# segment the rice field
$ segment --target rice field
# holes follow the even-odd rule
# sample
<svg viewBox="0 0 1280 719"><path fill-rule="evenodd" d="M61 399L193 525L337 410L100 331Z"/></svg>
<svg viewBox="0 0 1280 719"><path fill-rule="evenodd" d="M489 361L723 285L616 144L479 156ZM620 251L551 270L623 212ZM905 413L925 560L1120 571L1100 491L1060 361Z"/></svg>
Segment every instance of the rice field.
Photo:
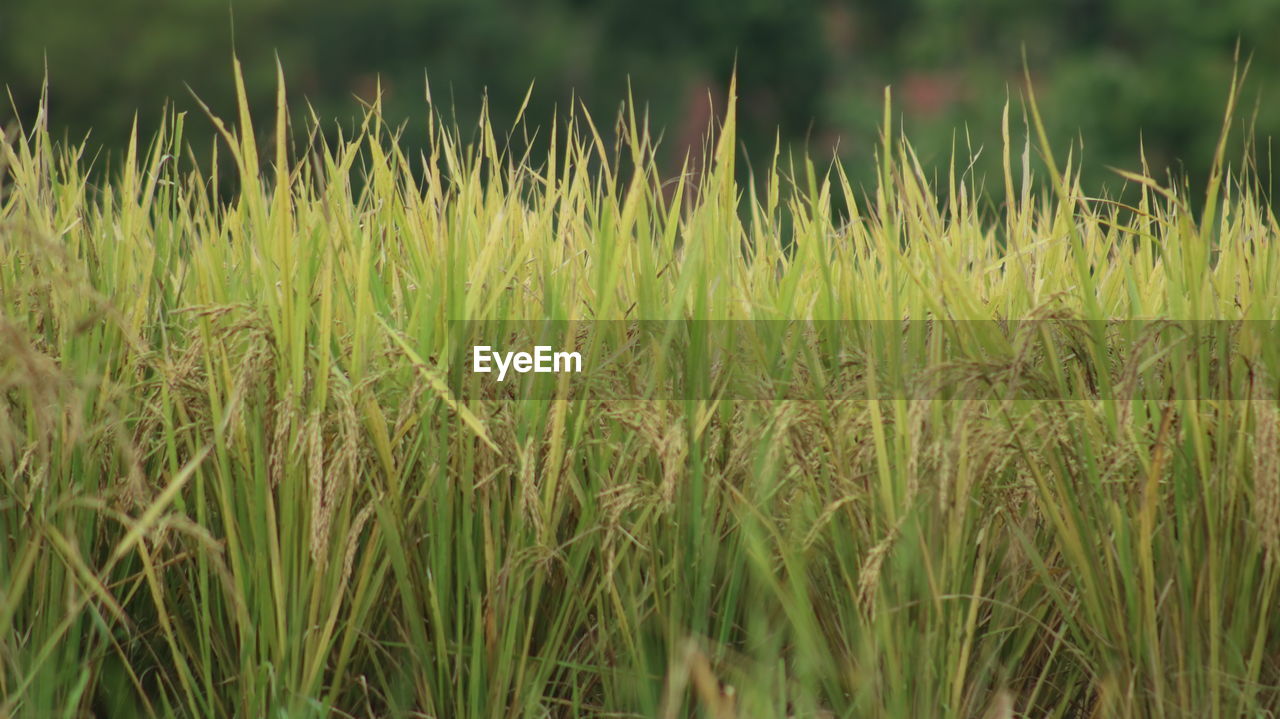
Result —
<svg viewBox="0 0 1280 719"><path fill-rule="evenodd" d="M779 153L747 162L736 146L733 101L682 172L660 171L657 139L631 105L614 117L523 118L515 128L454 128L428 103L429 143L406 148L374 102L359 125L335 137L318 117L290 116L283 76L276 105L203 116L168 113L155 136L134 136L124 157L96 157L91 145L51 137L45 112L0 142L0 717L814 717L1273 717L1280 713L1280 356L1280 224L1259 185L1253 145L1227 153L1239 122L1233 83L1211 178L1194 191L1145 166L1117 175L1125 200L1088 196L1078 184L1079 154L1046 141L1033 96L1005 108L1002 177L973 177L963 156L935 172L916 159L887 94L875 184L855 184L841 164ZM581 376L482 377L458 371L477 336L494 346L549 327L583 351ZM208 153L188 144L212 127L219 137Z"/></svg>

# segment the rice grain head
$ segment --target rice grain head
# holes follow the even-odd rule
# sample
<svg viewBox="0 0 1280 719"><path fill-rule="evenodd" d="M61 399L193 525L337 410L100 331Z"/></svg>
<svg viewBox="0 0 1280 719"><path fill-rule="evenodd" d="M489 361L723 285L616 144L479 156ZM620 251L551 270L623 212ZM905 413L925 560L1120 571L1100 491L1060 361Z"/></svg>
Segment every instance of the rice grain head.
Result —
<svg viewBox="0 0 1280 719"><path fill-rule="evenodd" d="M313 561L319 563L327 554L332 505L325 502L326 482L324 474L324 452L321 414L317 411L307 420L307 430L309 447L307 472L311 506L311 533L310 550Z"/></svg>
<svg viewBox="0 0 1280 719"><path fill-rule="evenodd" d="M1280 561L1280 414L1273 399L1266 394L1266 378L1258 375L1254 380L1252 404L1256 423L1254 439L1254 482L1255 500L1253 504L1256 525L1269 560L1274 563Z"/></svg>

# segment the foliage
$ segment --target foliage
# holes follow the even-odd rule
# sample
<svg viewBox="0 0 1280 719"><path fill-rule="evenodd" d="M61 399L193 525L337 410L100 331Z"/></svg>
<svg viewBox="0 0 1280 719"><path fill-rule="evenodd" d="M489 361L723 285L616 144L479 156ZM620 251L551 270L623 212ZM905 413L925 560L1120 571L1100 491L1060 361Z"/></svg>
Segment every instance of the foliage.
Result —
<svg viewBox="0 0 1280 719"><path fill-rule="evenodd" d="M769 156L779 132L785 146L825 160L836 147L860 186L874 183L870 168L883 86L893 85L902 99L903 119L929 175L943 172L954 145L989 148L976 164L997 197L1000 184L998 110L1007 94L1020 91L1024 49L1057 147L1087 137L1085 187L1091 193L1120 184L1106 167L1140 168L1139 142L1157 178L1170 168L1201 192L1211 163L1217 116L1237 43L1255 61L1241 119L1248 120L1255 98L1264 183L1271 190L1268 141L1279 132L1280 5L1268 0L1180 1L1140 0L1033 3L987 0L958 3L929 0L804 0L784 3L662 0L642 4L612 0L378 0L361 4L331 0L172 0L160 6L142 1L9 0L0 11L0 82L14 91L18 109L30 122L48 65L56 136L82 137L88 130L118 156L138 108L153 108L170 98L179 110L196 111L187 86L215 109L235 108L226 60L233 48L245 62L247 94L256 107L271 103L273 54L280 56L297 93L295 111L304 112L303 97L327 120L359 121L349 97L372 100L380 79L385 117L394 126L406 122L406 153L415 158L425 139L424 74L440 107L458 109L460 126L473 127L482 94L488 94L499 125L508 126L532 79L537 81L528 116L547 124L557 109L563 118L580 100L598 115L609 116L631 89L664 137L659 158L670 173L697 144L709 93L723 112L723 91L736 66L739 79L739 139L755 158ZM201 153L209 146L207 129L193 127L191 138ZM154 116L143 114L144 136L155 132Z"/></svg>

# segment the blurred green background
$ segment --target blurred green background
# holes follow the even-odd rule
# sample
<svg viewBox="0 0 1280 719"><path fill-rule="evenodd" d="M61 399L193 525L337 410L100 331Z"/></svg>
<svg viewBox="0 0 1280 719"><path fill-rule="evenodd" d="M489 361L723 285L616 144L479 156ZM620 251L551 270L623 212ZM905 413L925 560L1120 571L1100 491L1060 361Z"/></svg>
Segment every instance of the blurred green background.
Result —
<svg viewBox="0 0 1280 719"><path fill-rule="evenodd" d="M699 146L710 96L721 106L728 79L738 63L741 141L757 165L769 160L777 130L786 149L805 150L821 161L838 151L861 182L870 179L884 86L894 86L896 113L926 164L944 173L953 141L964 155L984 147L975 170L999 193L1000 112L1008 94L1013 99L1014 132L1021 137L1022 47L1058 154L1083 137L1088 183L1120 182L1105 166L1138 169L1140 139L1157 174L1166 168L1200 186L1221 122L1237 42L1254 63L1243 95L1241 125L1256 113L1260 171L1269 173L1269 138L1280 132L1280 0L1065 0L1031 3L1020 0L777 1L759 0L364 0L3 0L0 4L0 84L8 86L21 117L35 112L47 61L52 125L76 139L91 131L91 146L120 151L136 110L143 130L156 127L166 98L184 110L196 110L187 86L223 115L232 115L232 47L243 61L252 101L269 121L277 53L283 63L295 108L308 99L320 117L350 123L381 78L387 116L407 122L406 142L420 142L425 121L424 77L429 77L434 100L466 127L475 120L487 91L495 121L509 123L531 82L536 81L528 119L545 130L555 108L563 112L576 96L607 126L630 87L663 135L664 162L676 170L685 151ZM193 114L188 137L211 136L210 123ZM12 124L7 103L0 120Z"/></svg>

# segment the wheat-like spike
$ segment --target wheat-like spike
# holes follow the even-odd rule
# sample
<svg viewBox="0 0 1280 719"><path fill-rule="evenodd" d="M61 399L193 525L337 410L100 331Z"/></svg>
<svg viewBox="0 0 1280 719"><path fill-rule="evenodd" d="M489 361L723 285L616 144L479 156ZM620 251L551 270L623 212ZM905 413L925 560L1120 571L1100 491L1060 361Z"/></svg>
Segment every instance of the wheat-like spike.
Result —
<svg viewBox="0 0 1280 719"><path fill-rule="evenodd" d="M309 491L311 502L311 535L310 550L313 561L320 563L326 554L329 538L329 527L333 506L325 503L324 449L321 414L317 411L307 420L308 443L309 447L307 473Z"/></svg>
<svg viewBox="0 0 1280 719"><path fill-rule="evenodd" d="M348 534L338 589L339 593L344 591L353 569L355 555L359 545L359 540L365 525L372 516L376 500L372 500L361 509L352 524Z"/></svg>
<svg viewBox="0 0 1280 719"><path fill-rule="evenodd" d="M1268 396L1266 379L1260 375L1254 378L1253 395L1253 407L1256 426L1254 438L1254 482L1255 500L1253 504L1255 520L1262 543L1271 562L1280 562L1280 413L1277 409L1275 400Z"/></svg>
<svg viewBox="0 0 1280 719"><path fill-rule="evenodd" d="M900 530L900 525L895 525L887 534L872 547L865 558L859 571L857 587L858 593L858 601L864 612L874 615L875 597L879 583L883 562L892 548Z"/></svg>

